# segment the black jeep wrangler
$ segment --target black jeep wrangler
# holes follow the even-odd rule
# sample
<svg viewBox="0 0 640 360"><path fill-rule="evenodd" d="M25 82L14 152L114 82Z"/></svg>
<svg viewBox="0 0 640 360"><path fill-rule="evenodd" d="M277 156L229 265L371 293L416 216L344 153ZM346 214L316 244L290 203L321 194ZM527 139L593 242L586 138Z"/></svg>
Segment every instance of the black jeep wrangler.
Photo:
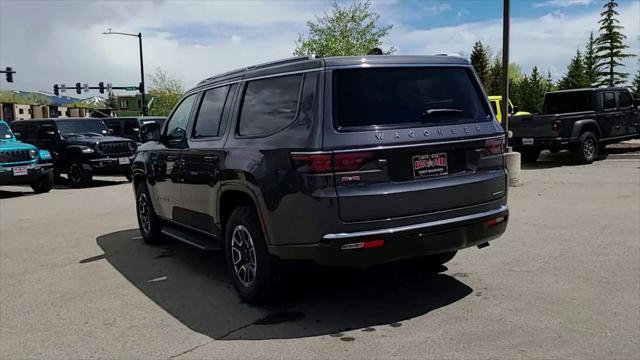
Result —
<svg viewBox="0 0 640 360"><path fill-rule="evenodd" d="M109 136L109 130L102 120L93 118L58 118L54 119L39 119L15 121L11 125L16 137L23 141L49 151L53 159L55 175L66 174L70 183L73 187L86 187L90 185L94 174L107 175L123 175L129 179L131 172L130 159L135 151L137 146L135 142L125 138Z"/></svg>
<svg viewBox="0 0 640 360"><path fill-rule="evenodd" d="M328 266L361 267L414 258L427 267L442 264L452 259L458 250L474 246L483 247L503 233L508 223L507 179L504 161L504 135L470 63L463 58L446 56L361 56L316 59L304 57L263 64L209 78L187 92L161 129L157 123L143 124L140 134L145 142L136 153L132 167L139 225L144 241L155 244L166 235L202 248L224 248L235 288L245 301L258 302L270 298L279 288L282 260L305 260Z"/></svg>

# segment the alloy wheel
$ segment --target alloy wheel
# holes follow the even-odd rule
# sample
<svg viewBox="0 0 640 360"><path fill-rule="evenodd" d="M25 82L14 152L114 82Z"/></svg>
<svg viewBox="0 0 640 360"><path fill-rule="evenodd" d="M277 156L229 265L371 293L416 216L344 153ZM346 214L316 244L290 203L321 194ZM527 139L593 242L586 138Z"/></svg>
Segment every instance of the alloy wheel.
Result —
<svg viewBox="0 0 640 360"><path fill-rule="evenodd" d="M139 197L138 202L138 214L141 226L144 233L149 233L151 228L151 218L149 202L146 194L142 193Z"/></svg>
<svg viewBox="0 0 640 360"><path fill-rule="evenodd" d="M588 138L584 140L583 147L583 152L585 157L589 159L593 157L595 153L596 149L595 139L589 137Z"/></svg>
<svg viewBox="0 0 640 360"><path fill-rule="evenodd" d="M250 287L253 283L255 279L257 266L255 248L252 238L247 228L242 225L238 225L234 229L232 234L231 249L232 258L235 275L244 287Z"/></svg>

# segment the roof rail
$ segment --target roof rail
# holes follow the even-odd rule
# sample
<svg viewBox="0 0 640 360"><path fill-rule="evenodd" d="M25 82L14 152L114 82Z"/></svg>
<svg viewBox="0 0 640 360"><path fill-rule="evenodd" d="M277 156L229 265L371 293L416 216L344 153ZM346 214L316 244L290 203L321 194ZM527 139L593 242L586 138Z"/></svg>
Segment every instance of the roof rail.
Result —
<svg viewBox="0 0 640 360"><path fill-rule="evenodd" d="M259 69L278 66L286 65L309 60L315 59L315 55L308 55L306 56L301 56L288 58L270 62L263 63L251 66L246 67L246 70L250 70Z"/></svg>

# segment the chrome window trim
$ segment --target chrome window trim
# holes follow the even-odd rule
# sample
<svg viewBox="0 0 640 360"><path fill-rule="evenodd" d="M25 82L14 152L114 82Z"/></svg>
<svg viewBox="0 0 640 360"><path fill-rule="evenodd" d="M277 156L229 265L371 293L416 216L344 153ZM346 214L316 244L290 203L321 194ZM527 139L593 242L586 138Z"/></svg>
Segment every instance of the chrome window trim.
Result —
<svg viewBox="0 0 640 360"><path fill-rule="evenodd" d="M508 206L502 204L499 208L479 213L462 216L458 217L439 220L423 223L405 226L357 232L347 233L343 233L327 234L323 236L323 239L328 240L334 240L364 237L376 235L385 235L414 230L423 229L465 221L474 220L501 214L508 211Z"/></svg>

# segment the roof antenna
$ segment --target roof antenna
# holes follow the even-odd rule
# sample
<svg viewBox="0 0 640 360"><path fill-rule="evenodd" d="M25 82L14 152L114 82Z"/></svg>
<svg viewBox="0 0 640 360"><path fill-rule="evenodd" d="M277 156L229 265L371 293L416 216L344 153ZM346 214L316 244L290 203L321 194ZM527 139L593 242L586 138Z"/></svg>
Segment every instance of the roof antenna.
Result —
<svg viewBox="0 0 640 360"><path fill-rule="evenodd" d="M373 48L366 54L369 55L383 55L383 51L379 48L375 47L377 48Z"/></svg>

